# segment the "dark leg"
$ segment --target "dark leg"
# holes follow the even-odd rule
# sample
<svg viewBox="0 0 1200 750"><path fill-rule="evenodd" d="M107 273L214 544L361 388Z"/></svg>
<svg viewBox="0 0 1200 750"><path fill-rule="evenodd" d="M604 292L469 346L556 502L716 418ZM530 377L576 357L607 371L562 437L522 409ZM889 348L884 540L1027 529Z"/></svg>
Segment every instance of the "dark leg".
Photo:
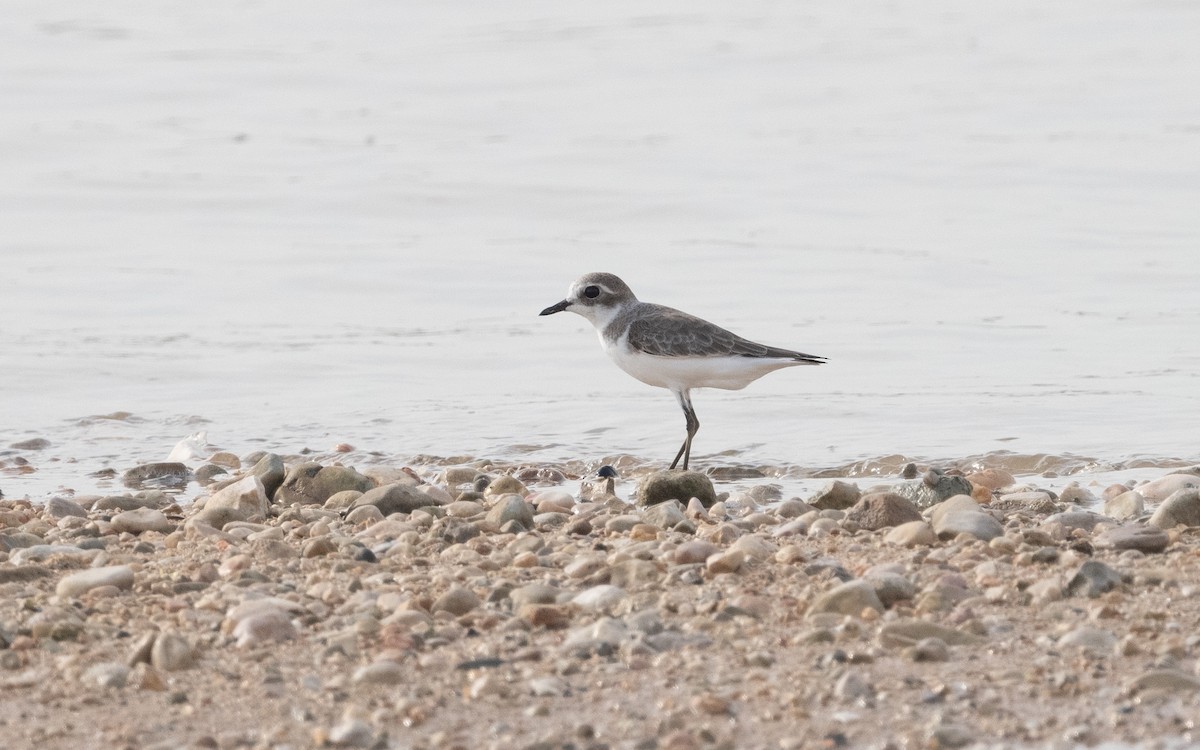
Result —
<svg viewBox="0 0 1200 750"><path fill-rule="evenodd" d="M699 422L690 400L690 393L686 391L678 391L676 395L684 412L686 421L687 435L669 469L675 469L681 458L683 459L683 469L687 470L689 466L691 444L694 436L698 432Z"/></svg>

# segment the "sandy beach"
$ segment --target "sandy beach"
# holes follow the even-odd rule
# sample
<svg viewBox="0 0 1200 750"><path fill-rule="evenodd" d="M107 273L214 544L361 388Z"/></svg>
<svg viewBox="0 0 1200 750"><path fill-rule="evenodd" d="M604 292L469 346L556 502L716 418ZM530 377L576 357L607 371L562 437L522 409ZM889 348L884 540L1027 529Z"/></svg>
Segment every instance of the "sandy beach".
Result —
<svg viewBox="0 0 1200 750"><path fill-rule="evenodd" d="M768 481L745 491L702 474L631 469L614 487L546 465L458 465L431 471L393 465L342 466L338 455L220 454L195 464L162 463L131 467L119 476L129 489L109 495L0 500L0 691L6 704L0 735L4 747L223 748L959 748L1185 747L1193 741L1200 603L1200 471L1184 469L1144 482L1047 490L1000 470L913 466L902 476L867 483L833 480L808 497L785 497Z"/></svg>

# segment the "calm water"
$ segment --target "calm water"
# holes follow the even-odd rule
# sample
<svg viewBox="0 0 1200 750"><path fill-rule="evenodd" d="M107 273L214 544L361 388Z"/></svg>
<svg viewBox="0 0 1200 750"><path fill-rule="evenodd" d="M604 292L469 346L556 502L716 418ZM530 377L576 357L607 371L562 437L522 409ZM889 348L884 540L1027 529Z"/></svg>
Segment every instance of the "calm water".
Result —
<svg viewBox="0 0 1200 750"><path fill-rule="evenodd" d="M907 458L950 462L974 456L1024 472L1109 471L1199 461L1200 201L1200 5L1157 2L1015 2L998 7L870 2L804 7L769 2L557 3L367 3L346 7L291 1L221 3L9 3L0 30L0 269L0 447L35 436L52 441L49 450L0 454L0 489L9 497L96 488L90 472L164 458L178 439L203 429L215 445L237 452L356 446L356 461L471 457L589 466L622 453L639 462L667 462L682 439L683 419L669 393L637 383L606 361L588 324L575 316L536 317L583 271L619 273L642 298L690 310L759 341L829 356L828 366L776 372L740 392L698 392L697 466L752 465L800 482L816 473L889 473ZM18 474L17 457L32 461L35 473Z"/></svg>

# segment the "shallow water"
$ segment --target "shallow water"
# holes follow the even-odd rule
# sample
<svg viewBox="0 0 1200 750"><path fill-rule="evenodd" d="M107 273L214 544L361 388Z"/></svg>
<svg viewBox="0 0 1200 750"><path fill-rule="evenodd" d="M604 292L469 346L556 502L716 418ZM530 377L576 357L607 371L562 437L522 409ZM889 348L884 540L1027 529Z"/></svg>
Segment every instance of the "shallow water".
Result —
<svg viewBox="0 0 1200 750"><path fill-rule="evenodd" d="M0 488L8 497L103 488L92 472L164 458L178 439L200 429L225 450L323 451L350 442L359 461L551 463L584 471L622 454L639 467L669 461L683 436L683 418L669 394L633 381L605 359L588 324L575 316L536 317L586 270L618 272L642 298L690 310L756 340L828 356L829 365L776 372L740 392L699 392L696 467L749 467L795 488L826 475L887 475L908 460L999 464L1021 473L1090 477L1200 461L1194 430L1200 408L1196 242L1200 234L1200 49L1193 43L1200 7L1165 3L1010 3L998 8L876 3L792 8L771 3L547 4L368 4L352 15L318 2L182 4L15 2L0 33L0 95L8 106L0 134L0 252L5 278L0 336L0 447L35 436L52 442L46 451L1 451Z"/></svg>

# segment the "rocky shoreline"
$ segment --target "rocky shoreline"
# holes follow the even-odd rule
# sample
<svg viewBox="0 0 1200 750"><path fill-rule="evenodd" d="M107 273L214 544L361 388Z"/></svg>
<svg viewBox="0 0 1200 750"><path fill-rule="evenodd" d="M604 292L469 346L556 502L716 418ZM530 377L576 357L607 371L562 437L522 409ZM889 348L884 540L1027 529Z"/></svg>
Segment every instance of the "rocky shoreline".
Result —
<svg viewBox="0 0 1200 750"><path fill-rule="evenodd" d="M261 453L241 457L220 452L195 471L180 463L147 464L124 472L125 494L0 501L0 744L5 747L228 748L837 748L1078 747L1108 742L1181 748L1193 740L1200 634L1200 472L1184 469L1144 483L1048 490L994 468L965 476L921 466L872 487L836 479L808 498L784 498L770 484L732 490L697 472L647 472L629 501L614 496L610 480L572 477L558 467L355 467ZM208 486L195 501L177 491L194 479Z"/></svg>

